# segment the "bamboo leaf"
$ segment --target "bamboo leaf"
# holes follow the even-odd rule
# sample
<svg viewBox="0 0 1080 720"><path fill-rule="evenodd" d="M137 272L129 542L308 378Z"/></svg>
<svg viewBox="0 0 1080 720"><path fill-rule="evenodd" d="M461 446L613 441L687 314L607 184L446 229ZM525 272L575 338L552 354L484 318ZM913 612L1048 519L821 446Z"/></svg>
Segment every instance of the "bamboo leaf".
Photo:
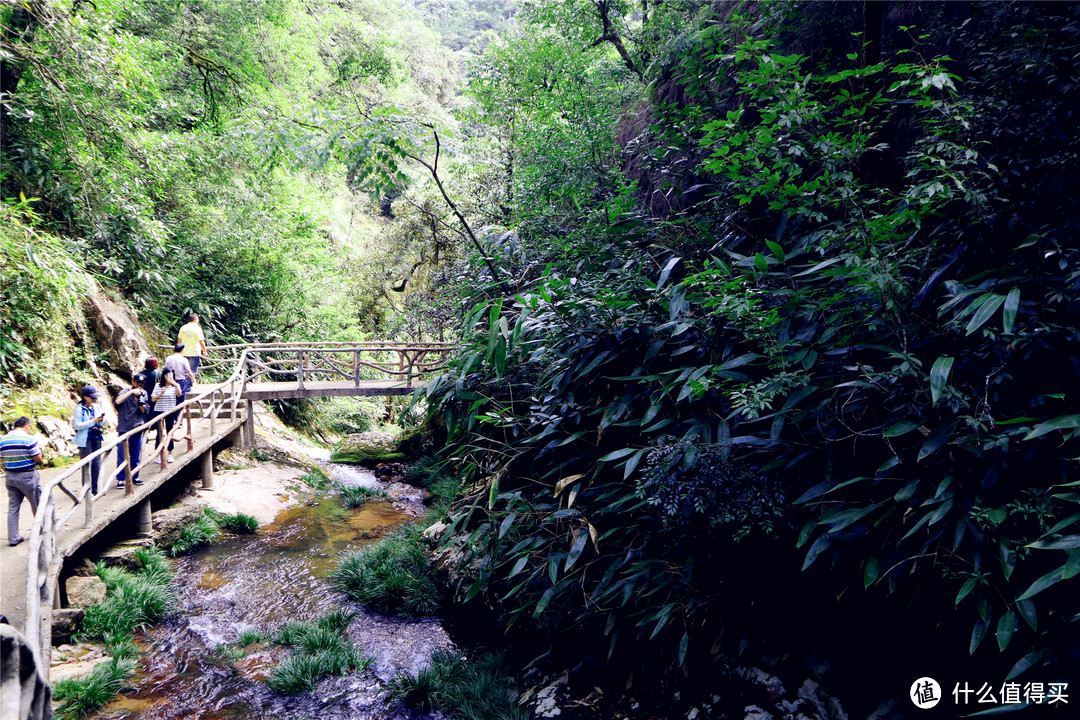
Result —
<svg viewBox="0 0 1080 720"><path fill-rule="evenodd" d="M1034 582L1017 600L1024 600L1032 597L1062 580L1065 567L1064 565L1046 574Z"/></svg>
<svg viewBox="0 0 1080 720"><path fill-rule="evenodd" d="M1013 288L1006 297L1003 309L1003 332L1006 334L1012 334L1017 316L1020 298L1020 290L1017 288Z"/></svg>
<svg viewBox="0 0 1080 720"><path fill-rule="evenodd" d="M932 400L932 404L936 404L940 396L947 384L948 377L954 362L954 358L945 356L941 356L935 361L930 372L930 381Z"/></svg>
<svg viewBox="0 0 1080 720"><path fill-rule="evenodd" d="M1023 438L1025 441L1039 437L1055 430L1062 430L1080 427L1080 415L1070 415L1066 416L1061 416L1040 424L1033 429L1030 433Z"/></svg>
<svg viewBox="0 0 1080 720"><path fill-rule="evenodd" d="M985 324L1002 305L1005 301L1005 297L998 295L993 295L991 298L981 304L973 315L966 328L966 334L969 335L975 332Z"/></svg>
<svg viewBox="0 0 1080 720"><path fill-rule="evenodd" d="M1019 676L1041 660L1045 651L1032 651L1019 660L1012 668L1007 675L1005 680L1009 681Z"/></svg>
<svg viewBox="0 0 1080 720"><path fill-rule="evenodd" d="M584 530L577 535L573 541L564 566L564 571L569 571L571 567L575 564L582 554L590 536L588 532Z"/></svg>
<svg viewBox="0 0 1080 720"><path fill-rule="evenodd" d="M1000 651L1004 651L1008 645L1017 627L1017 621L1015 613L1011 610L1003 614L998 623L996 633L997 640Z"/></svg>

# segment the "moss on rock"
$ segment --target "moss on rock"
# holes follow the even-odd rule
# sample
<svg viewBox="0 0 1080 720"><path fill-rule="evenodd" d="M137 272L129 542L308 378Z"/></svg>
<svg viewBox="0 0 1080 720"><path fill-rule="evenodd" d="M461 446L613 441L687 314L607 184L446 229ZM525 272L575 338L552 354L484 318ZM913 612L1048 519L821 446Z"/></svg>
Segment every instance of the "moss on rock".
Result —
<svg viewBox="0 0 1080 720"><path fill-rule="evenodd" d="M395 438L393 434L380 432L366 432L347 436L336 446L331 458L331 462L362 464L397 462L405 459L405 455L395 449Z"/></svg>

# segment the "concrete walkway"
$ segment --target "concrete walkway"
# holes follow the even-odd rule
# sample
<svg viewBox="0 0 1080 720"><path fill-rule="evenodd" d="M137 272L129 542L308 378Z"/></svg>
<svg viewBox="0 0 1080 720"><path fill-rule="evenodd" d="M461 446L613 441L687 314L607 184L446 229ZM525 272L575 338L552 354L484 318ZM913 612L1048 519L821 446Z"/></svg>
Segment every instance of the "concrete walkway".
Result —
<svg viewBox="0 0 1080 720"><path fill-rule="evenodd" d="M99 494L94 501L94 520L91 527L85 528L85 511L78 509L58 533L57 546L61 556L67 558L121 515L145 500L168 480L193 463L198 464L202 456L218 442L239 429L243 420L242 416L235 419L219 418L216 424L216 432L211 435L209 422L193 422L194 447L189 452L187 440L177 440L173 454L176 459L163 472L157 462L147 467L139 474L144 485L136 485L134 495L125 495L125 490L116 488L116 451L103 458L99 482ZM0 545L0 611L14 627L25 633L27 583L28 541L12 548L7 544L5 512L2 541ZM28 502L23 502L20 515L20 535L29 541L33 519ZM55 492L57 517L61 517L74 507L74 502L58 488ZM42 487L62 473L63 469L41 470ZM81 484L81 475L77 474L63 481L70 491L77 493ZM144 435L143 461L153 448ZM133 524L129 534L134 536L138 530Z"/></svg>

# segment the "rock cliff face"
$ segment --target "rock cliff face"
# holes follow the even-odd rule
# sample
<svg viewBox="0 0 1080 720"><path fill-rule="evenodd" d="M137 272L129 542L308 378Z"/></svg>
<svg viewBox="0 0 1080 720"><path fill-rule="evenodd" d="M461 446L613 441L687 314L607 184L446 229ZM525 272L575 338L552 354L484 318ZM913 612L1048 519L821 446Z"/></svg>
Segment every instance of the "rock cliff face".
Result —
<svg viewBox="0 0 1080 720"><path fill-rule="evenodd" d="M111 300L95 287L93 292L87 295L83 304L83 310L88 324L97 342L109 363L113 372L127 380L131 379L132 374L142 368L145 358L152 354L142 330L137 316L134 311Z"/></svg>

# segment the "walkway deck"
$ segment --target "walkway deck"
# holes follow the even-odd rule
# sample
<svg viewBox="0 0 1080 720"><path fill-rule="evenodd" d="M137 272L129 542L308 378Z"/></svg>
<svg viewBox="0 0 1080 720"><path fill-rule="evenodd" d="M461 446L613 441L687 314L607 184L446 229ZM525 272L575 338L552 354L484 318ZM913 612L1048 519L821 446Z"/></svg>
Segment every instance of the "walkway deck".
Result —
<svg viewBox="0 0 1080 720"><path fill-rule="evenodd" d="M232 420L220 417L213 437L205 423L193 426L194 449L188 452L186 440L177 441L174 453L175 461L163 472L156 463L145 468L140 475L145 484L135 487L135 493L129 496L116 487L116 481L112 476L116 467L116 453L111 453L103 460L98 490L108 489L94 500L94 526L83 529L84 515L81 511L72 516L58 536L57 545L62 556L67 557L123 514L145 500L168 480L192 463L197 463L205 451L237 429L243 417ZM24 632L26 618L28 541L11 548L6 541L6 516L0 547L0 611L14 627ZM27 539L34 519L28 503L24 502L20 515L20 532ZM68 512L73 506L72 500L63 494L57 506L57 515ZM49 469L41 471L43 486L61 473L62 469ZM152 447L144 438L144 459ZM64 482L73 491L77 490L69 480Z"/></svg>
<svg viewBox="0 0 1080 720"><path fill-rule="evenodd" d="M244 397L249 400L288 399L311 397L378 396L407 396L416 390L419 384L383 379L385 380L360 380L358 386L353 380L329 381L305 381L302 389L297 381L283 382L247 383L243 393Z"/></svg>

